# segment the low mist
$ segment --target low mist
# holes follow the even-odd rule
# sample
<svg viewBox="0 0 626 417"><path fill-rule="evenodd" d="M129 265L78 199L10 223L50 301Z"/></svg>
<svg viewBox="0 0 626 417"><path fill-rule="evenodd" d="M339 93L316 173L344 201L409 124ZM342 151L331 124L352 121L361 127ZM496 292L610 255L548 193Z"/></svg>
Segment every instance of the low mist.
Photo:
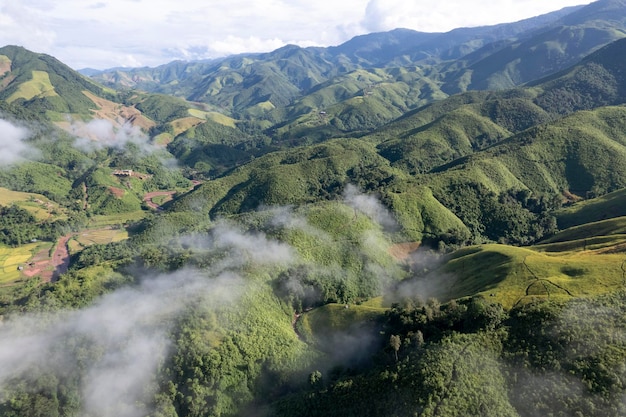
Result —
<svg viewBox="0 0 626 417"><path fill-rule="evenodd" d="M35 159L39 153L39 151L26 143L25 140L29 139L32 135L31 131L25 127L16 125L4 119L0 119L0 168L22 162L28 159Z"/></svg>
<svg viewBox="0 0 626 417"><path fill-rule="evenodd" d="M87 153L108 148L124 149L129 144L135 145L142 153L147 154L154 152L157 148L151 143L149 137L138 127L133 125L129 122L125 122L118 126L109 120L101 119L94 119L88 122L73 121L70 126L70 133L77 138L74 145L80 150Z"/></svg>
<svg viewBox="0 0 626 417"><path fill-rule="evenodd" d="M142 278L136 286L123 288L104 296L91 306L82 310L61 312L51 316L42 314L14 317L5 321L0 327L0 385L5 396L15 378L28 380L32 370L46 371L58 376L79 372L81 376L81 386L83 413L95 416L137 417L145 414L145 404L149 404L154 393L149 390L160 363L167 357L169 345L168 336L175 318L186 309L196 307L213 308L234 303L245 288L244 280L233 272L222 271L217 274L185 269L174 273Z"/></svg>

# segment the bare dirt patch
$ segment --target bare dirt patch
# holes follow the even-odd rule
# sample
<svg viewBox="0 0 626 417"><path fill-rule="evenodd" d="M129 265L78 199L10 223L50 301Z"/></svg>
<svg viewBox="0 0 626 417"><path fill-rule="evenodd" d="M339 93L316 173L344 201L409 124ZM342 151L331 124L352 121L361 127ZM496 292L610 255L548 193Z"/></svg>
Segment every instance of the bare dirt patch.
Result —
<svg viewBox="0 0 626 417"><path fill-rule="evenodd" d="M152 200L156 197L163 196L169 197L163 202L171 201L176 191L157 191L155 192L151 192L144 195L143 201L145 201L148 206L152 208L157 210L161 210L163 208Z"/></svg>
<svg viewBox="0 0 626 417"><path fill-rule="evenodd" d="M122 189L110 186L108 189L116 198L122 198L126 192Z"/></svg>
<svg viewBox="0 0 626 417"><path fill-rule="evenodd" d="M6 59L0 59L0 76L3 76L8 73L11 72L11 62L8 58Z"/></svg>
<svg viewBox="0 0 626 417"><path fill-rule="evenodd" d="M393 245L388 249L388 253L395 259L399 261L404 261L408 260L411 254L417 250L420 246L420 242L407 242L405 243L401 243Z"/></svg>
<svg viewBox="0 0 626 417"><path fill-rule="evenodd" d="M120 104L101 98L88 91L83 91L83 93L99 107L97 110L93 110L94 118L103 119L111 121L115 125L119 126L129 121L133 126L137 126L145 130L147 130L157 124L146 117L137 109L133 107L124 106Z"/></svg>
<svg viewBox="0 0 626 417"><path fill-rule="evenodd" d="M43 249L37 253L34 257L29 260L22 272L24 276L29 277L39 276L43 282L53 282L57 280L60 275L68 271L70 261L70 257L67 244L73 234L69 234L60 238L51 258L48 249Z"/></svg>
<svg viewBox="0 0 626 417"><path fill-rule="evenodd" d="M52 264L48 249L42 249L29 261L22 272L25 276L30 278L38 275L46 282L50 282L52 278L54 272L52 268Z"/></svg>

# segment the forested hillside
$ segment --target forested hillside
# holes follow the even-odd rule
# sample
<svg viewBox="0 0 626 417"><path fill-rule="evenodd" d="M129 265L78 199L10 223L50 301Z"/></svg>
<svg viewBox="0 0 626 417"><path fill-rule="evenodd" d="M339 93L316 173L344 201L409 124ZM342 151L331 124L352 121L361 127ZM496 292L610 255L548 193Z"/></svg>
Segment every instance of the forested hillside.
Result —
<svg viewBox="0 0 626 417"><path fill-rule="evenodd" d="M624 416L626 349L623 338L626 272L626 25L624 0L602 0L515 23L432 34L402 30L366 35L329 49L287 46L266 54L247 54L206 62L175 62L161 67L108 71L87 78L50 56L13 46L0 48L0 415L10 417L60 416L129 417L360 415L375 416Z"/></svg>

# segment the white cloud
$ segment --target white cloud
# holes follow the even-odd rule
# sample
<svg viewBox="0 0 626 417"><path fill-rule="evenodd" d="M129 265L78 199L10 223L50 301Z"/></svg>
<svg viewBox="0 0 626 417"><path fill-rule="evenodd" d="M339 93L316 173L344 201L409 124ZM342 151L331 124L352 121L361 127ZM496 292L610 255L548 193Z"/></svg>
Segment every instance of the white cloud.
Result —
<svg viewBox="0 0 626 417"><path fill-rule="evenodd" d="M401 0L370 0L367 5L363 26L368 31L385 31L397 28L407 28L427 32L444 32L460 27L467 27L512 22L557 10L565 7L586 3L583 1L552 0L548 2L538 2L534 0L507 0L495 2L486 0L434 2L418 1L409 2Z"/></svg>
<svg viewBox="0 0 626 417"><path fill-rule="evenodd" d="M344 202L356 211L363 213L373 221L382 226L385 230L390 231L397 229L397 224L392 214L381 203L377 198L371 195L363 194L353 185L349 184L345 189L344 194Z"/></svg>
<svg viewBox="0 0 626 417"><path fill-rule="evenodd" d="M30 369L46 369L58 376L81 370L82 415L129 417L145 415L146 410L139 405L150 392L149 388L160 363L168 353L168 334L176 317L189 307L196 304L205 308L219 308L236 302L246 286L242 278L231 272L219 271L214 274L193 270L181 270L175 273L143 279L138 286L123 288L104 296L88 308L60 313L55 317L28 315L5 320L0 326L0 392L4 391L10 380L16 377L28 378Z"/></svg>
<svg viewBox="0 0 626 417"><path fill-rule="evenodd" d="M8 166L21 162L26 159L35 157L37 152L34 148L27 145L24 140L30 137L31 133L27 128L14 125L10 122L0 119L0 167Z"/></svg>
<svg viewBox="0 0 626 417"><path fill-rule="evenodd" d="M75 144L76 147L86 152L108 148L115 148L122 149L129 143L136 144L143 153L150 153L157 149L153 145L149 143L149 138L139 127L126 123L120 126L115 126L111 121L103 119L94 119L86 123L81 121L73 122L70 127L70 132L77 138Z"/></svg>
<svg viewBox="0 0 626 417"><path fill-rule="evenodd" d="M552 0L548 3L534 0L508 0L497 2L483 0L435 2L421 0L410 2L399 0L347 0L340 2L328 0L308 1L269 0L261 2L249 0L218 1L189 0L181 3L168 0L96 0L88 2L77 0L24 0L18 1L0 0L0 39L7 44L19 44L35 51L49 53L75 68L156 65L178 59L213 58L231 53L269 51L288 43L304 46L317 45L329 46L341 43L358 34L402 27L423 31L445 31L461 26L472 26L513 21L589 1L583 0Z"/></svg>

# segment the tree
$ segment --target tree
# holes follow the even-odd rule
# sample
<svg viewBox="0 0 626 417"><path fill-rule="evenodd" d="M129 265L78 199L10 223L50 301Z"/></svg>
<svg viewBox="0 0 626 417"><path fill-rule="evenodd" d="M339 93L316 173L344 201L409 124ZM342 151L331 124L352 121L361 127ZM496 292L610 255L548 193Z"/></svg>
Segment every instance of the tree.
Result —
<svg viewBox="0 0 626 417"><path fill-rule="evenodd" d="M316 370L309 375L309 382L311 386L315 386L318 385L322 378L322 373L318 370Z"/></svg>
<svg viewBox="0 0 626 417"><path fill-rule="evenodd" d="M396 335L391 335L389 344L392 349L394 350L395 356L396 361L398 361L398 352L401 345L401 340L400 336Z"/></svg>

